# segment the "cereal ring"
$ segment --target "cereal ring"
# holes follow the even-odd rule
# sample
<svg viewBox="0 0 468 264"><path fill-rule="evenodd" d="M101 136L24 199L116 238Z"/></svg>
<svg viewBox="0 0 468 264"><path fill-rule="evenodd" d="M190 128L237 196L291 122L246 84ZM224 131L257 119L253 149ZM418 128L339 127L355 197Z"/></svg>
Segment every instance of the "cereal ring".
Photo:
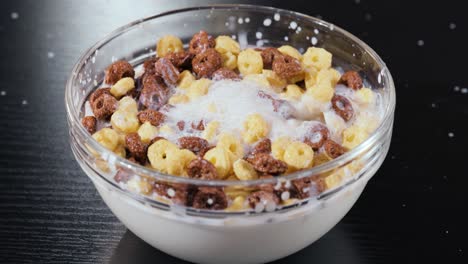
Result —
<svg viewBox="0 0 468 264"><path fill-rule="evenodd" d="M156 126L156 127L161 125L165 120L165 115L160 112L157 111L152 109L147 109L143 111L140 111L137 116L139 117L138 118L141 123L150 122L151 125Z"/></svg>
<svg viewBox="0 0 468 264"><path fill-rule="evenodd" d="M327 155L333 159L334 159L342 155L346 152L346 149L344 147L337 143L332 140L328 139L330 140L326 140L324 144L324 148Z"/></svg>
<svg viewBox="0 0 468 264"><path fill-rule="evenodd" d="M339 116L343 118L343 120L348 121L353 117L354 111L351 103L346 97L339 95L335 94L332 98L331 102L334 110Z"/></svg>
<svg viewBox="0 0 468 264"><path fill-rule="evenodd" d="M269 47L262 50L261 51L261 55L263 63L263 68L266 69L270 69L272 68L272 64L274 60L275 56L280 56L283 54L276 48Z"/></svg>
<svg viewBox="0 0 468 264"><path fill-rule="evenodd" d="M302 68L301 64L299 60L293 57L288 55L283 54L280 56L274 56L274 59L272 65L272 69L276 74L282 78L287 79L289 79L298 75L302 72Z"/></svg>
<svg viewBox="0 0 468 264"><path fill-rule="evenodd" d="M177 125L177 126L180 131L184 130L185 126L185 121L181 120L182 121L178 121L176 125Z"/></svg>
<svg viewBox="0 0 468 264"><path fill-rule="evenodd" d="M198 130L199 131L203 131L205 129L204 122L205 121L201 120L197 123L195 122L194 124L192 121L191 125L192 129Z"/></svg>
<svg viewBox="0 0 468 264"><path fill-rule="evenodd" d="M144 144L141 139L137 132L133 133L130 133L125 136L125 142L127 150L128 150L133 158L139 162L139 163L144 164L146 160L147 149L148 145Z"/></svg>
<svg viewBox="0 0 468 264"><path fill-rule="evenodd" d="M140 95L139 100L140 104L141 104L147 108L157 110L166 104L169 99L169 90L160 77L153 75L145 75L143 79L143 88Z"/></svg>
<svg viewBox="0 0 468 264"><path fill-rule="evenodd" d="M348 71L343 74L338 82L338 83L343 84L350 88L354 90L358 90L362 88L363 84L363 82L358 72L354 71Z"/></svg>
<svg viewBox="0 0 468 264"><path fill-rule="evenodd" d="M193 198L197 190L196 186L191 185L176 183L168 183L164 182L156 181L153 187L155 191L159 196L171 199L173 203L181 205L191 206L193 202Z"/></svg>
<svg viewBox="0 0 468 264"><path fill-rule="evenodd" d="M301 199L305 199L312 196L317 195L321 193L326 189L326 185L324 180L322 179L318 179L314 180L314 179L310 177L306 177L300 179L292 180L291 197L294 198Z"/></svg>
<svg viewBox="0 0 468 264"><path fill-rule="evenodd" d="M271 151L271 141L269 138L265 138L257 143L254 147L251 153L253 154L251 155L255 155L259 153L270 153Z"/></svg>
<svg viewBox="0 0 468 264"><path fill-rule="evenodd" d="M100 96L94 99L92 104L91 105L94 116L98 119L106 119L110 117L116 110L117 109L118 101L111 95L106 93L102 93Z"/></svg>
<svg viewBox="0 0 468 264"><path fill-rule="evenodd" d="M266 153L260 153L256 155L251 159L249 159L249 161L257 171L264 173L275 175L285 173L288 167L288 166L285 162L276 159Z"/></svg>
<svg viewBox="0 0 468 264"><path fill-rule="evenodd" d="M192 61L194 57L194 54L184 51L181 51L177 52L172 52L166 55L165 58L169 59L171 63L181 71L186 70L190 70L192 65Z"/></svg>
<svg viewBox="0 0 468 264"><path fill-rule="evenodd" d="M106 94L111 95L110 90L112 88L108 87L106 88L100 88L96 90L92 93L90 94L89 99L90 104L93 105L94 101L103 94Z"/></svg>
<svg viewBox="0 0 468 264"><path fill-rule="evenodd" d="M261 212L265 210L268 211L274 211L276 208L277 204L279 204L279 199L274 193L270 192L263 191L261 190L262 191L257 191L250 194L247 198L249 206L257 212Z"/></svg>
<svg viewBox="0 0 468 264"><path fill-rule="evenodd" d="M206 148L208 148L209 144L205 139L193 136L189 136L185 137L182 137L178 139L178 144L181 149L187 149L195 153L196 154L198 154L203 151L204 153Z"/></svg>
<svg viewBox="0 0 468 264"><path fill-rule="evenodd" d="M165 58L160 58L155 64L155 73L161 76L166 84L169 86L171 85L175 85L177 83L179 76L179 72L177 68L173 65L169 59Z"/></svg>
<svg viewBox="0 0 468 264"><path fill-rule="evenodd" d="M126 183L130 178L131 176L132 175L128 173L121 169L118 169L118 170L114 177L114 180L119 183L122 182Z"/></svg>
<svg viewBox="0 0 468 264"><path fill-rule="evenodd" d="M144 61L143 66L145 75L146 74L154 74L155 72L155 64L159 59L159 57L153 57Z"/></svg>
<svg viewBox="0 0 468 264"><path fill-rule="evenodd" d="M204 78L202 77L210 78L215 71L219 69L222 65L222 59L220 54L214 49L208 49L201 53L198 53L192 61L192 65L193 71L197 74L198 78Z"/></svg>
<svg viewBox="0 0 468 264"><path fill-rule="evenodd" d="M195 195L193 199L193 208L204 209L221 210L226 208L228 204L226 195L223 190L218 188L212 187L200 187Z"/></svg>
<svg viewBox="0 0 468 264"><path fill-rule="evenodd" d="M209 35L204 31L199 31L201 32L194 34L189 44L189 52L193 54L198 54L203 52L207 50L208 49L214 48L216 44L215 39L210 35Z"/></svg>
<svg viewBox="0 0 468 264"><path fill-rule="evenodd" d="M113 63L106 69L106 73L105 82L112 85L114 84L121 79L125 77L129 77L134 78L135 73L133 68L131 64L126 61L122 60L120 60Z"/></svg>
<svg viewBox="0 0 468 264"><path fill-rule="evenodd" d="M212 79L216 81L219 80L227 79L234 80L240 80L240 79L239 75L235 72L227 68L223 67L215 71L212 76Z"/></svg>
<svg viewBox="0 0 468 264"><path fill-rule="evenodd" d="M95 117L93 116L85 116L82 120L82 124L87 130L90 134L94 134L96 131L96 125L97 121Z"/></svg>
<svg viewBox="0 0 468 264"><path fill-rule="evenodd" d="M304 143L308 144L315 151L319 149L329 137L329 132L328 128L324 125L319 123L320 124L316 124L310 128L308 132L305 136Z"/></svg>
<svg viewBox="0 0 468 264"><path fill-rule="evenodd" d="M198 158L193 160L188 164L187 169L188 176L192 178L207 180L213 180L218 178L216 169L213 164L206 160L201 158Z"/></svg>

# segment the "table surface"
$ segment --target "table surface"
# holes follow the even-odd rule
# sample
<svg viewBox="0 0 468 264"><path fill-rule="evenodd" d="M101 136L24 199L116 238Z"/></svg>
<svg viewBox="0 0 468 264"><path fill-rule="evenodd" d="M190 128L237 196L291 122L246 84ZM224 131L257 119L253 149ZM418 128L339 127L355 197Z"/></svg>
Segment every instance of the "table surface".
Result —
<svg viewBox="0 0 468 264"><path fill-rule="evenodd" d="M285 263L403 263L416 261L444 261L450 263L467 263L468 248L466 240L468 171L465 163L468 144L468 77L466 73L468 18L461 1L431 2L348 0L341 1L255 1L255 3L281 7L320 17L344 28L361 38L377 51L386 62L396 80L397 106L391 149L384 163L353 208L338 225L316 243L297 253L278 262ZM111 1L31 1L6 1L0 11L0 165L0 263L178 263L182 262L151 247L127 230L112 214L102 201L88 178L77 165L70 151L64 104L64 85L73 65L84 50L113 29L136 19L166 10L193 5L188 1Z"/></svg>

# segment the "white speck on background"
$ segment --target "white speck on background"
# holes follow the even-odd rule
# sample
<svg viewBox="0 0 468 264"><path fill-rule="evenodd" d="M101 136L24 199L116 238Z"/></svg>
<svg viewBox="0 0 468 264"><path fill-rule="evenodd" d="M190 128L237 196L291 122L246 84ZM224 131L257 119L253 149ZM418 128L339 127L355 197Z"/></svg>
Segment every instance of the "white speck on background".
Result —
<svg viewBox="0 0 468 264"><path fill-rule="evenodd" d="M302 30L303 29L299 26L298 28L297 26L296 33L296 34L300 33Z"/></svg>
<svg viewBox="0 0 468 264"><path fill-rule="evenodd" d="M246 22L244 23L249 23L250 22L250 18L248 17L246 17L244 21Z"/></svg>
<svg viewBox="0 0 468 264"><path fill-rule="evenodd" d="M243 24L243 18L239 17L238 20L238 24Z"/></svg>
<svg viewBox="0 0 468 264"><path fill-rule="evenodd" d="M257 39L261 39L262 37L262 32L256 32L256 37Z"/></svg>
<svg viewBox="0 0 468 264"><path fill-rule="evenodd" d="M267 18L263 21L263 25L266 26L270 26L272 22L273 21L269 18Z"/></svg>
<svg viewBox="0 0 468 264"><path fill-rule="evenodd" d="M279 21L280 19L280 14L279 13L275 13L274 15L274 19L275 21Z"/></svg>
<svg viewBox="0 0 468 264"><path fill-rule="evenodd" d="M360 4L360 0L355 0L356 5L357 4Z"/></svg>
<svg viewBox="0 0 468 264"><path fill-rule="evenodd" d="M454 23L450 23L449 25L449 29L454 30L456 28L456 24Z"/></svg>
<svg viewBox="0 0 468 264"><path fill-rule="evenodd" d="M455 136L453 132L449 132L448 135L449 138L453 138Z"/></svg>
<svg viewBox="0 0 468 264"><path fill-rule="evenodd" d="M297 23L295 21L291 21L289 27L292 29L296 29L297 27Z"/></svg>
<svg viewBox="0 0 468 264"><path fill-rule="evenodd" d="M11 15L11 19L15 20L19 18L19 14L16 12L12 12Z"/></svg>
<svg viewBox="0 0 468 264"><path fill-rule="evenodd" d="M261 47L264 45L264 41L262 40L257 40L256 42L256 46Z"/></svg>
<svg viewBox="0 0 468 264"><path fill-rule="evenodd" d="M1 96L5 96L6 95L6 91L1 91L0 94Z"/></svg>
<svg viewBox="0 0 468 264"><path fill-rule="evenodd" d="M367 21L371 21L372 19L372 15L370 13L366 13L364 17L365 20Z"/></svg>
<svg viewBox="0 0 468 264"><path fill-rule="evenodd" d="M436 104L434 103L432 103L431 106L432 108L436 108Z"/></svg>
<svg viewBox="0 0 468 264"><path fill-rule="evenodd" d="M465 94L468 93L468 88L462 88L461 91L461 93Z"/></svg>
<svg viewBox="0 0 468 264"><path fill-rule="evenodd" d="M317 38L316 37L312 37L311 40L312 45L316 45L318 42Z"/></svg>
<svg viewBox="0 0 468 264"><path fill-rule="evenodd" d="M55 56L54 52L50 52L50 50L47 54L47 57L50 59L54 58Z"/></svg>
<svg viewBox="0 0 468 264"><path fill-rule="evenodd" d="M422 40L418 40L417 43L418 46L424 46L424 41Z"/></svg>
<svg viewBox="0 0 468 264"><path fill-rule="evenodd" d="M289 37L288 36L284 36L284 40L287 41L289 40Z"/></svg>
<svg viewBox="0 0 468 264"><path fill-rule="evenodd" d="M225 22L225 26L228 27L229 26L229 22Z"/></svg>
<svg viewBox="0 0 468 264"><path fill-rule="evenodd" d="M314 33L317 34L319 34L319 30L318 29L314 29Z"/></svg>
<svg viewBox="0 0 468 264"><path fill-rule="evenodd" d="M27 105L28 104L27 100L23 100L22 103L22 105Z"/></svg>
<svg viewBox="0 0 468 264"><path fill-rule="evenodd" d="M406 207L406 204L402 204L402 207Z"/></svg>
<svg viewBox="0 0 468 264"><path fill-rule="evenodd" d="M444 232L447 234L450 232L447 230Z"/></svg>
<svg viewBox="0 0 468 264"><path fill-rule="evenodd" d="M459 86L455 86L454 89L454 91L460 91L460 87Z"/></svg>

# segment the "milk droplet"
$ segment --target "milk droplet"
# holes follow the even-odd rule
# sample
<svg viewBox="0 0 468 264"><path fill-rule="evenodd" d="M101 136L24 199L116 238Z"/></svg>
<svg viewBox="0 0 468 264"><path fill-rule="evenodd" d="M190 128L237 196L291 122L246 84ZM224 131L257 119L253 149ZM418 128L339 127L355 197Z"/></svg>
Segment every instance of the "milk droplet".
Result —
<svg viewBox="0 0 468 264"><path fill-rule="evenodd" d="M296 29L297 25L298 24L294 21L291 21L289 26L290 26L291 29Z"/></svg>
<svg viewBox="0 0 468 264"><path fill-rule="evenodd" d="M275 21L279 21L280 19L280 14L279 13L275 13L274 15L274 19Z"/></svg>
<svg viewBox="0 0 468 264"><path fill-rule="evenodd" d="M257 39L261 39L262 37L262 32L256 32L256 37Z"/></svg>
<svg viewBox="0 0 468 264"><path fill-rule="evenodd" d="M273 21L269 18L267 18L263 21L263 25L266 26L270 26L272 22Z"/></svg>
<svg viewBox="0 0 468 264"><path fill-rule="evenodd" d="M316 45L318 42L317 38L316 37L312 37L311 40L312 45Z"/></svg>
<svg viewBox="0 0 468 264"><path fill-rule="evenodd" d="M418 46L424 46L424 41L422 40L418 40L417 43Z"/></svg>
<svg viewBox="0 0 468 264"><path fill-rule="evenodd" d="M16 12L12 12L11 15L11 19L15 20L19 18L19 14Z"/></svg>

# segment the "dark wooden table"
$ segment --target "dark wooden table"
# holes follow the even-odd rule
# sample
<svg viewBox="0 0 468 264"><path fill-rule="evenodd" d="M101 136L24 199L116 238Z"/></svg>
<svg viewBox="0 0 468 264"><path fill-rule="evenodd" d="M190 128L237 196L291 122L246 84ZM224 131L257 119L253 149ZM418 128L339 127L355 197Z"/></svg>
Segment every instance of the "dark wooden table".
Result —
<svg viewBox="0 0 468 264"><path fill-rule="evenodd" d="M397 107L392 145L388 157L350 213L332 230L319 241L298 253L280 261L284 263L421 263L431 261L450 263L468 263L467 222L468 185L467 154L468 93L467 54L468 18L462 4L455 1L437 1L433 5L427 2L351 0L343 1L289 1L255 1L255 3L277 6L317 16L343 27L364 40L384 58L394 76L397 88ZM127 230L111 213L99 197L90 181L79 168L70 151L64 105L64 86L73 65L84 50L113 29L138 18L191 4L187 1L98 1L31 1L3 1L0 15L0 263L180 263L180 261L152 248Z"/></svg>

